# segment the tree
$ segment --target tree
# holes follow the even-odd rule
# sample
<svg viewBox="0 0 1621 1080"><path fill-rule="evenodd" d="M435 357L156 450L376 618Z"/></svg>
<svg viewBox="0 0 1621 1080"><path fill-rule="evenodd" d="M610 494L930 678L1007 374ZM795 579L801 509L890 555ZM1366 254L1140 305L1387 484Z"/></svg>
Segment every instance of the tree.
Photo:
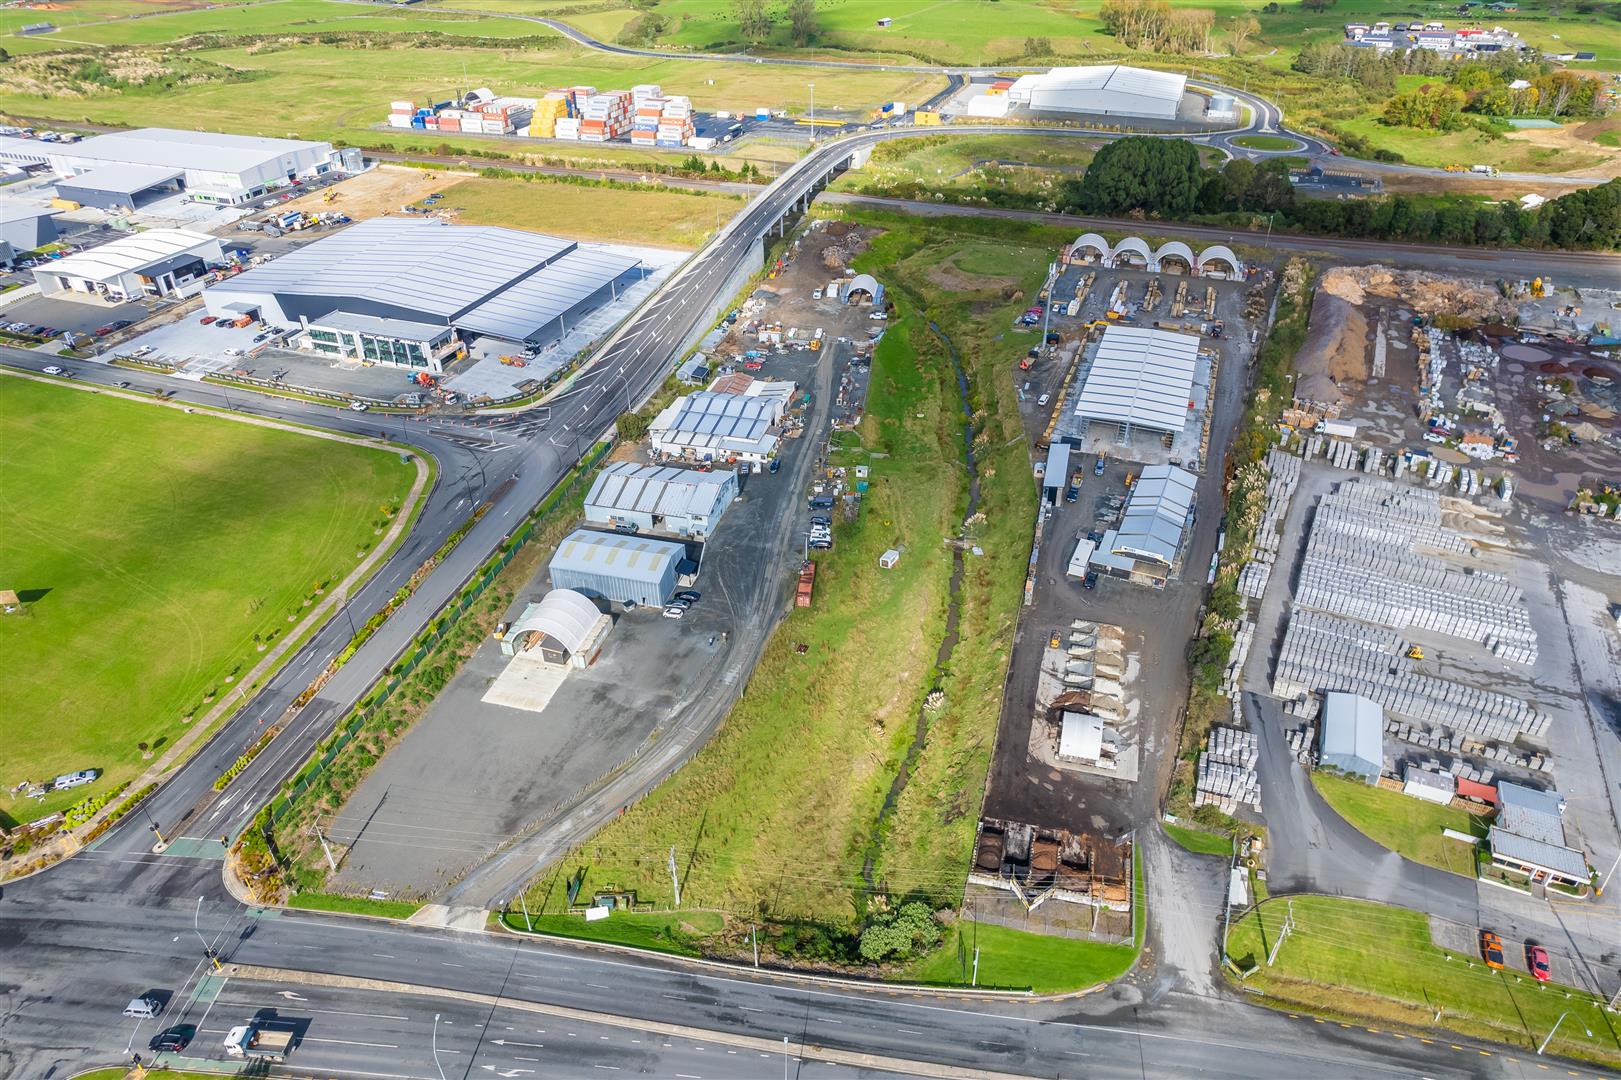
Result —
<svg viewBox="0 0 1621 1080"><path fill-rule="evenodd" d="M739 26L739 31L743 38L753 44L761 44L769 37L773 15L767 8L764 0L733 0L734 14Z"/></svg>
<svg viewBox="0 0 1621 1080"><path fill-rule="evenodd" d="M1260 24L1253 16L1245 14L1232 17L1229 24L1228 37L1231 50L1234 55L1242 53L1245 45L1252 37L1260 31Z"/></svg>
<svg viewBox="0 0 1621 1080"><path fill-rule="evenodd" d="M892 910L875 916L861 934L858 949L863 959L875 962L890 958L901 959L929 951L937 945L941 936L941 928L932 911L926 904L918 901L909 901Z"/></svg>
<svg viewBox="0 0 1621 1080"><path fill-rule="evenodd" d="M1463 125L1461 114L1465 101L1463 93L1446 86L1427 84L1415 91L1397 95L1388 102L1383 113L1384 122L1390 125L1442 131L1455 130Z"/></svg>
<svg viewBox="0 0 1621 1080"><path fill-rule="evenodd" d="M1185 140L1135 136L1108 143L1097 153L1080 182L1071 189L1074 203L1085 213L1118 213L1136 210L1164 215L1185 213L1195 209L1204 179L1196 146Z"/></svg>
<svg viewBox="0 0 1621 1080"><path fill-rule="evenodd" d="M816 0L790 0L788 11L791 39L795 47L804 47L816 39L819 31L816 8Z"/></svg>

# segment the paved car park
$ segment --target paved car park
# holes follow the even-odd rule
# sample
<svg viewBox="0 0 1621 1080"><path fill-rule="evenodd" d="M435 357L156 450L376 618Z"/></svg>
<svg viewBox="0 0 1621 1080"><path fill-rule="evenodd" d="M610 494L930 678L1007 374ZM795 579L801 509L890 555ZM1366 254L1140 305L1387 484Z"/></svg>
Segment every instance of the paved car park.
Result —
<svg viewBox="0 0 1621 1080"><path fill-rule="evenodd" d="M0 308L0 324L21 323L51 327L60 331L94 335L95 330L125 319L133 323L146 318L161 306L157 300L112 304L97 300L72 300L41 296L30 296Z"/></svg>

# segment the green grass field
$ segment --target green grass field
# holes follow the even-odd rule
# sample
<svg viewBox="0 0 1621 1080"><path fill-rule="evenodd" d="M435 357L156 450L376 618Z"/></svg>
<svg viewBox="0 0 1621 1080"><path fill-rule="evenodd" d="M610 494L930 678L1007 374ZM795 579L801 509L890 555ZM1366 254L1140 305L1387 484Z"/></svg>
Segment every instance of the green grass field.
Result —
<svg viewBox="0 0 1621 1080"><path fill-rule="evenodd" d="M1131 946L1040 935L989 924L958 921L946 935L942 945L923 960L914 964L898 977L898 981L944 986L963 986L971 984L975 947L979 948L978 987L989 989L1026 989L1039 994L1066 992L1117 979L1132 967L1138 950Z"/></svg>
<svg viewBox="0 0 1621 1080"><path fill-rule="evenodd" d="M1621 1029L1591 996L1553 984L1541 985L1522 972L1488 970L1477 954L1455 954L1433 945L1426 914L1362 901L1316 896L1272 899L1234 922L1227 941L1228 954L1239 964L1254 963L1259 969L1241 984L1288 1007L1375 1024L1394 1024L1421 1030L1446 1029L1532 1051L1548 1033L1562 1012L1568 1012L1547 1052L1600 1063L1612 1068L1621 1066ZM1265 959L1293 903L1295 929L1279 950L1274 967L1265 967ZM1508 950L1522 947L1519 942L1506 942Z"/></svg>
<svg viewBox="0 0 1621 1080"><path fill-rule="evenodd" d="M1233 842L1231 837L1161 821L1161 827L1170 838L1183 848L1196 854L1213 855L1230 859L1233 854Z"/></svg>
<svg viewBox="0 0 1621 1080"><path fill-rule="evenodd" d="M1232 139L1234 144L1245 148L1264 151L1277 151L1297 148L1301 144L1296 140L1280 136L1264 135L1245 135Z"/></svg>
<svg viewBox="0 0 1621 1080"><path fill-rule="evenodd" d="M454 219L461 223L499 225L529 229L586 240L607 240L651 246L698 248L720 224L732 218L742 207L742 200L736 196L667 190L592 187L540 180L475 179L463 181L446 189L444 206L461 209Z"/></svg>
<svg viewBox="0 0 1621 1080"><path fill-rule="evenodd" d="M386 506L400 507L416 472L391 453L9 377L0 378L0 513L0 559L9 587L34 596L27 615L0 619L0 676L7 688L7 706L0 718L8 786L89 767L104 770L98 783L36 801L6 797L0 813L27 821L135 777L143 765L140 742L157 754L186 730L186 718L201 715L262 657L259 644L278 639L302 617L317 582L335 583L356 566L359 552L377 544Z"/></svg>
<svg viewBox="0 0 1621 1080"><path fill-rule="evenodd" d="M422 905L412 901L378 900L361 897L351 897L317 892L299 891L289 897L287 903L290 907L308 910L365 915L404 920L416 912Z"/></svg>
<svg viewBox="0 0 1621 1080"><path fill-rule="evenodd" d="M1409 859L1466 876L1474 876L1474 853L1467 844L1446 838L1441 831L1446 828L1483 838L1488 831L1485 817L1434 804L1353 780L1316 771L1312 775L1313 783L1333 809L1369 838Z"/></svg>
<svg viewBox="0 0 1621 1080"><path fill-rule="evenodd" d="M1408 164L1436 167L1458 165L1491 164L1506 172L1566 173L1595 166L1616 158L1596 147L1591 151L1537 145L1523 138L1509 136L1492 140L1475 130L1445 133L1385 125L1375 114L1339 122L1339 126L1350 133L1367 138L1376 146L1398 152Z"/></svg>
<svg viewBox="0 0 1621 1080"><path fill-rule="evenodd" d="M618 944L661 953L693 957L703 955L698 942L702 937L719 932L724 924L723 916L713 911L682 911L647 913L615 912L603 921L587 922L579 915L532 913L527 919L520 910L504 914L504 923L514 930L533 931L579 940Z"/></svg>

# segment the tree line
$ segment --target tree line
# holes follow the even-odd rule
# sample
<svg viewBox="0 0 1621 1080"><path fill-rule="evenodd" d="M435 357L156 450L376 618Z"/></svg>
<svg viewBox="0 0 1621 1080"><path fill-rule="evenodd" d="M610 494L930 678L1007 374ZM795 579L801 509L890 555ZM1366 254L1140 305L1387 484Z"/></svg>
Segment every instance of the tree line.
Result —
<svg viewBox="0 0 1621 1080"><path fill-rule="evenodd" d="M1265 214L1274 225L1320 235L1456 245L1555 247L1569 251L1621 248L1621 179L1567 194L1529 211L1517 203L1460 198L1397 196L1343 200L1298 198L1285 161L1276 158L1260 163L1235 158L1216 170L1203 167L1196 146L1184 140L1136 136L1113 141L1100 150L1079 180L1067 180L1058 201L1064 212L1114 216L1139 214L1184 220L1216 219L1247 226Z"/></svg>

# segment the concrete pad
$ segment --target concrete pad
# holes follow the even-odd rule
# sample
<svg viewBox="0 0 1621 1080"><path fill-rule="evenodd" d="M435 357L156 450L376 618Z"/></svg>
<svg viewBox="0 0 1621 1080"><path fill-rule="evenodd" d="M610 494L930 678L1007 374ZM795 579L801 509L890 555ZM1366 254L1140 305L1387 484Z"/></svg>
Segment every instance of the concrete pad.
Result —
<svg viewBox="0 0 1621 1080"><path fill-rule="evenodd" d="M426 904L405 920L411 925L475 932L483 931L486 927L488 914L484 909L476 907L456 907L439 904Z"/></svg>
<svg viewBox="0 0 1621 1080"><path fill-rule="evenodd" d="M567 677L569 669L547 663L537 657L520 654L512 658L481 699L484 703L535 712L543 712Z"/></svg>

